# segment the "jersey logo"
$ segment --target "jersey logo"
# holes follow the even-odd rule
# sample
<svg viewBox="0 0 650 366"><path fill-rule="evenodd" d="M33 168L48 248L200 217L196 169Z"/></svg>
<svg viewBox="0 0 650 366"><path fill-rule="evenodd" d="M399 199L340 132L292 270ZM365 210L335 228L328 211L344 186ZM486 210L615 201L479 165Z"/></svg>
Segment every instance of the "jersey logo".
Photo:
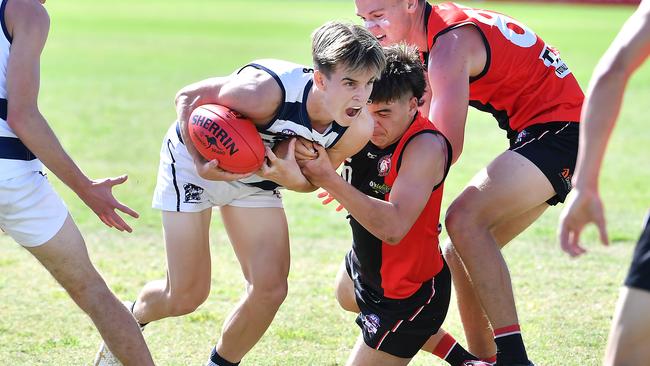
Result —
<svg viewBox="0 0 650 366"><path fill-rule="evenodd" d="M371 334L372 335L376 334L377 331L380 326L380 320L378 316L374 314L371 314L363 316L362 321L363 326L367 332Z"/></svg>
<svg viewBox="0 0 650 366"><path fill-rule="evenodd" d="M391 158L392 154L390 154L384 156L380 158L377 165L378 173L379 177L384 177L388 175L391 167Z"/></svg>
<svg viewBox="0 0 650 366"><path fill-rule="evenodd" d="M183 185L183 187L185 192L184 201L186 203L199 203L202 199L202 195L204 191L204 189L191 183L187 183Z"/></svg>

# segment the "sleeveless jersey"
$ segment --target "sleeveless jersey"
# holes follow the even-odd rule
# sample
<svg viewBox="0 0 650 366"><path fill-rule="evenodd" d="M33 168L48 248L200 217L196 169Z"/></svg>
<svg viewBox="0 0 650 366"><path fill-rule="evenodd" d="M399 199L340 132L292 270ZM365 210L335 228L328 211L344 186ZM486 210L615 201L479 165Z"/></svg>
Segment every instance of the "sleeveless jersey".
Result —
<svg viewBox="0 0 650 366"><path fill-rule="evenodd" d="M318 143L326 148L330 148L336 144L347 128L340 125L333 121L323 133L314 130L307 112L307 99L313 83L313 69L305 66L285 61L270 59L266 59L253 62L244 66L240 71L247 67L252 67L266 72L272 76L281 88L283 102L274 118L265 126L258 126L258 130L265 145L271 148L277 143L293 136L299 136ZM265 189L277 189L277 184L254 175L240 181Z"/></svg>
<svg viewBox="0 0 650 366"><path fill-rule="evenodd" d="M524 24L505 15L492 11L470 8L452 3L445 3L433 6L426 2L425 21L429 51L433 47L438 37L453 29L467 25L473 25L481 33L487 52L486 65L480 74L470 79L470 105L482 111L491 113L497 120L501 128L507 130L509 139L515 137L518 132L531 125L548 122L579 122L584 95L577 81L567 66L561 59L557 50L548 45L529 28ZM425 53L425 61L429 57Z"/></svg>
<svg viewBox="0 0 650 366"><path fill-rule="evenodd" d="M17 137L7 122L7 110L8 106L7 97L7 70L12 38L8 31L5 21L5 9L8 0L2 0L0 7L0 23L2 28L2 32L0 36L0 179L7 179L19 176L28 172L35 171L39 171L43 169L42 164Z"/></svg>
<svg viewBox="0 0 650 366"><path fill-rule="evenodd" d="M368 231L353 217L349 215L349 222L353 233L352 268L353 277L358 275L359 280L379 296L395 299L403 299L412 295L427 281L436 275L443 267L438 238L441 228L439 221L444 184L440 183L434 188L425 207L405 237L397 245L391 245L381 241ZM439 134L430 121L418 114L411 125L399 141L383 149L369 143L358 153L347 160L341 174L353 186L369 196L386 201L390 200L390 191L398 175L404 149L415 136L425 133ZM448 142L448 164L444 171L446 177L451 159L451 147Z"/></svg>

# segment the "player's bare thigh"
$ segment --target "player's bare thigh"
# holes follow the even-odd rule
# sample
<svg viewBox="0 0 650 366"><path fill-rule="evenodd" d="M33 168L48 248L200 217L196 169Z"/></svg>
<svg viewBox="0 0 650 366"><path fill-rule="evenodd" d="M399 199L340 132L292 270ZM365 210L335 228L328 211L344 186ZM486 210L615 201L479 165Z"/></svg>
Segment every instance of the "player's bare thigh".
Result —
<svg viewBox="0 0 650 366"><path fill-rule="evenodd" d="M253 208L232 206L228 205L220 208L221 215L229 238L242 269L244 276L249 284L253 284L263 288L274 286L279 282L286 282L289 270L290 257L288 227L284 209L277 207L261 207Z"/></svg>
<svg viewBox="0 0 650 366"><path fill-rule="evenodd" d="M359 313L360 310L356 302L354 290L354 284L347 271L345 260L343 260L341 265L337 274L335 282L335 293L337 301L344 310L352 312Z"/></svg>
<svg viewBox="0 0 650 366"><path fill-rule="evenodd" d="M553 187L541 170L530 161L521 155L511 151L505 151L492 161L489 165L474 176L468 185L450 207L447 213L447 225L456 218L463 221L454 223L463 225L468 224L469 220L474 224L491 229L500 223L511 219L542 205L555 194Z"/></svg>
<svg viewBox="0 0 650 366"><path fill-rule="evenodd" d="M411 360L411 358L400 358L379 350L374 349L365 344L362 336L359 336L353 349L346 363L346 366L372 366L376 365L389 366L398 366L407 365Z"/></svg>
<svg viewBox="0 0 650 366"><path fill-rule="evenodd" d="M103 281L90 261L85 243L78 229L71 216L68 215L63 225L57 233L49 240L42 245L25 248L34 255L53 276L57 281L69 291L73 291L84 288L93 282L103 286Z"/></svg>
<svg viewBox="0 0 650 366"><path fill-rule="evenodd" d="M173 297L188 297L194 299L193 303L197 302L202 303L209 293L210 288L211 264L209 241L209 232L212 209L209 208L199 212L182 212L162 211L162 218L168 267L168 293Z"/></svg>
<svg viewBox="0 0 650 366"><path fill-rule="evenodd" d="M623 287L621 291L610 333L604 363L605 366L636 365L646 364L650 358L650 349L647 345L650 338L650 312L647 311L650 307L650 292L639 289L627 287Z"/></svg>

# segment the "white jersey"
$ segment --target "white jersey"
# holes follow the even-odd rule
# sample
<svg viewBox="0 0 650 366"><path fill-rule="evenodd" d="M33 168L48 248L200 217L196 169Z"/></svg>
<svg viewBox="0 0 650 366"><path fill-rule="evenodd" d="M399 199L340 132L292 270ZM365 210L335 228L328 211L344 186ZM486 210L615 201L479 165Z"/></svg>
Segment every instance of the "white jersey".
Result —
<svg viewBox="0 0 650 366"><path fill-rule="evenodd" d="M33 171L39 171L43 169L42 164L17 137L6 121L7 117L7 69L12 39L8 31L5 21L5 9L8 0L1 0L0 11L0 22L2 30L0 37L0 180L12 178Z"/></svg>
<svg viewBox="0 0 650 366"><path fill-rule="evenodd" d="M299 136L318 143L326 148L331 147L337 143L347 128L340 125L334 120L323 133L314 130L307 112L307 99L313 83L313 69L305 66L285 61L272 59L265 59L255 61L244 66L240 71L249 66L269 73L276 81L282 90L283 102L277 114L266 126L257 128L266 146L272 147L277 143L293 136ZM255 175L240 181L265 189L273 189L279 185L265 180Z"/></svg>

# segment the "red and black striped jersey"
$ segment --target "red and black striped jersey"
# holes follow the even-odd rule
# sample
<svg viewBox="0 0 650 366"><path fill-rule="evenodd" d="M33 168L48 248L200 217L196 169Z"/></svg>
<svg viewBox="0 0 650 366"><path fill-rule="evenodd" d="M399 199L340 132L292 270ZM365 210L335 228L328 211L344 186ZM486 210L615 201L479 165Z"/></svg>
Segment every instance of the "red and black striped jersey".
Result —
<svg viewBox="0 0 650 366"><path fill-rule="evenodd" d="M443 262L439 248L438 236L442 228L439 222L443 187L440 182L433 190L426 205L406 236L397 245L391 245L381 241L364 228L354 217L349 217L353 235L352 261L353 271L362 283L369 287L380 296L396 299L407 298L417 291L424 283L436 275L443 268ZM418 114L408 129L398 142L381 150L370 142L359 152L346 161L341 175L356 188L369 196L386 201L390 200L390 191L399 173L403 150L415 136L425 133L439 134L430 121ZM451 153L451 148L448 144L448 152ZM447 165L445 175L449 168ZM451 161L451 156L446 160Z"/></svg>

